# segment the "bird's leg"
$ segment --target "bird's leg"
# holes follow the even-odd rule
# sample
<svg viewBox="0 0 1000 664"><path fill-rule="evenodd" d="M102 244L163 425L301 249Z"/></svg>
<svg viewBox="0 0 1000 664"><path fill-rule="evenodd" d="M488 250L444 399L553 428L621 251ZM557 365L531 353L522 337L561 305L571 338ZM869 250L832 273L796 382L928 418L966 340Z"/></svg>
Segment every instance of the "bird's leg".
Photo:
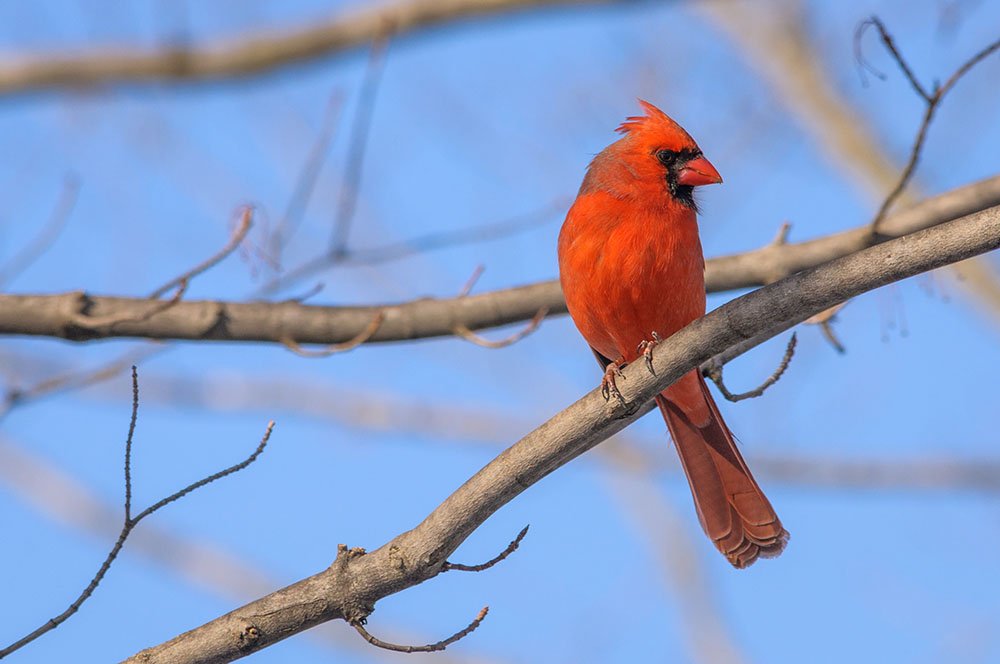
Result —
<svg viewBox="0 0 1000 664"><path fill-rule="evenodd" d="M623 406L626 402L616 385L616 377L625 377L621 369L625 365L624 358L620 358L616 361L611 361L606 365L604 374L601 383L602 394L607 402L613 395Z"/></svg>
<svg viewBox="0 0 1000 664"><path fill-rule="evenodd" d="M655 375L652 360L652 349L661 342L661 338L656 331L652 331L652 340L644 340L639 343L637 348L637 352L641 352L645 359L646 365L650 373Z"/></svg>

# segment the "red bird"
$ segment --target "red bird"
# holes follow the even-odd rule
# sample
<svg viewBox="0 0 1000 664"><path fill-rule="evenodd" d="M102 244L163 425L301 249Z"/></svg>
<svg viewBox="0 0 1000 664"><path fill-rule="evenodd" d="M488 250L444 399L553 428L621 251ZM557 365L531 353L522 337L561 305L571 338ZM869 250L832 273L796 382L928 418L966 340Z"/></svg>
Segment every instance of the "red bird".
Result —
<svg viewBox="0 0 1000 664"><path fill-rule="evenodd" d="M722 178L686 131L652 104L640 100L646 116L629 118L616 130L624 136L594 157L560 232L558 247L561 283L570 315L606 370L603 382L605 396L619 395L614 381L622 366L643 356L652 371L650 352L661 337L669 336L705 313L704 260L698 232L694 187L722 182ZM688 480L701 525L715 545L737 569L747 567L759 558L780 555L789 538L776 513L750 473L698 370L693 370L655 397L675 444Z"/></svg>

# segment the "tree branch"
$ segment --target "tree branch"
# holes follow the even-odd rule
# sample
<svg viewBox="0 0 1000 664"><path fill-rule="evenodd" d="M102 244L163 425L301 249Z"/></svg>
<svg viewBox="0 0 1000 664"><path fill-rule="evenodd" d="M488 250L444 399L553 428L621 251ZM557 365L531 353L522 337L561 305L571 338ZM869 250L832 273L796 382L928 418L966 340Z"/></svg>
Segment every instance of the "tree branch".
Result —
<svg viewBox="0 0 1000 664"><path fill-rule="evenodd" d="M751 3L729 2L702 2L691 5L728 34L734 43L743 50L749 65L760 71L762 79L773 91L774 95L818 144L826 156L832 159L857 186L880 202L899 181L900 169L880 145L877 136L865 119L865 114L845 97L824 70L816 45L819 41L807 32L800 2L786 3L780 12L761 12ZM948 269L963 288L996 315L1000 314L1000 287L996 272L987 261L973 260ZM916 197L914 187L902 194L901 201L911 203ZM879 231L883 231L885 221L880 221Z"/></svg>
<svg viewBox="0 0 1000 664"><path fill-rule="evenodd" d="M244 35L213 45L178 45L156 51L133 48L102 48L73 54L10 58L0 63L0 96L39 90L127 84L176 82L211 82L261 75L293 65L328 57L363 46L389 33L396 35L421 31L449 23L542 7L596 4L609 4L614 0L402 0L337 16L318 24L314 21L296 29Z"/></svg>
<svg viewBox="0 0 1000 664"><path fill-rule="evenodd" d="M274 302L178 301L165 310L150 314L161 302L138 298L92 296L80 291L54 295L0 295L0 335L48 336L75 341L120 337L171 340L284 343L291 338L298 344L341 344L362 338L380 310L385 316L366 343L399 341L453 335L455 328L477 330L531 320L544 308L551 315L567 312L557 280L498 291L444 299L424 298L400 304L362 307L328 307L304 305L294 301ZM757 286L864 248L888 238L900 236L1000 204L1000 175L934 197L884 219L878 237L874 239L867 225L852 230L800 243L767 245L751 252L711 259L706 264L706 285L710 293ZM122 321L112 328L81 325L77 322L89 318Z"/></svg>
<svg viewBox="0 0 1000 664"><path fill-rule="evenodd" d="M256 449L243 461L192 483L162 499L133 516L132 511L132 489L131 466L133 439L136 427L139 403L139 392L137 370L132 366L132 405L124 456L124 520L116 541L96 573L86 587L64 611L28 634L0 650L0 659L22 648L62 624L78 611L98 587L121 551L130 535L140 522L157 511L208 484L245 469L261 455L270 438L274 425L273 421L269 422L262 438Z"/></svg>
<svg viewBox="0 0 1000 664"><path fill-rule="evenodd" d="M730 302L681 330L658 347L654 357L655 376L638 362L626 367L622 388L627 404L604 400L595 389L514 444L456 490L420 524L369 554L338 558L330 568L269 595L131 658L129 662L229 662L323 622L340 618L354 624L371 613L377 600L437 576L450 554L492 514L540 479L624 428L641 414L643 405L685 373L732 346L782 330L841 301L898 280L1000 247L1000 206L867 249L779 281Z"/></svg>

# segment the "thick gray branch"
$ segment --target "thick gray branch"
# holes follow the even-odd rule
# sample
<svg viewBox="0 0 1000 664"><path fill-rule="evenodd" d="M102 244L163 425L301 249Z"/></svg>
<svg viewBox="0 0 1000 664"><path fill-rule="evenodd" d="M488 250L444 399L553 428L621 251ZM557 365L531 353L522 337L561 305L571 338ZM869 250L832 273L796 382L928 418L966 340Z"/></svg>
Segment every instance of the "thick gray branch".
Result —
<svg viewBox="0 0 1000 664"><path fill-rule="evenodd" d="M590 392L499 455L451 495L421 523L370 554L344 547L331 567L131 658L130 662L224 662L236 659L319 623L338 618L356 620L368 615L378 600L434 577L450 554L493 513L543 477L627 426L640 415L640 407L681 375L732 346L771 334L847 299L889 283L1000 247L1000 206L881 244L786 278L726 304L681 330L654 351L654 376L640 362L628 366L619 385L629 405L603 400L598 389Z"/></svg>
<svg viewBox="0 0 1000 664"><path fill-rule="evenodd" d="M129 337L172 340L342 344L363 336L381 311L385 315L367 342L387 342L453 335L459 327L475 330L530 320L544 307L552 315L567 311L557 280L472 296L444 299L424 298L401 304L360 307L321 307L295 303L241 303L218 301L181 301L171 305L146 299L94 296L79 292L54 295L0 295L0 335L37 335L80 341L95 339ZM798 244L773 244L748 253L707 260L706 281L709 292L757 286L858 250L889 237L899 236L1000 204L1000 175L932 198L885 219L879 237L872 237L867 226ZM93 322L110 321L109 325L97 325Z"/></svg>
<svg viewBox="0 0 1000 664"><path fill-rule="evenodd" d="M592 4L609 4L613 0L399 0L335 16L324 22L312 22L296 29L243 36L215 44L190 46L181 45L153 51L133 48L106 48L69 54L5 58L0 65L0 96L35 90L130 83L182 81L216 81L264 74L281 68L338 54L388 36L415 32L454 22L536 8Z"/></svg>

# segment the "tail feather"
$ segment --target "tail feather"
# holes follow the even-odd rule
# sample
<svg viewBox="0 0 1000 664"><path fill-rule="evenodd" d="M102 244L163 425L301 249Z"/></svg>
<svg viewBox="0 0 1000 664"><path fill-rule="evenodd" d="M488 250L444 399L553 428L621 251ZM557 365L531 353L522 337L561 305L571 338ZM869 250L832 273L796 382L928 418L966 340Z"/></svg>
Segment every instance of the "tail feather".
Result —
<svg viewBox="0 0 1000 664"><path fill-rule="evenodd" d="M678 390L679 399L671 399L671 388L655 398L676 446L688 479L701 525L716 546L736 568L745 568L761 557L775 557L783 551L789 537L773 508L753 478L700 375L693 373L680 379L685 382L697 381L698 389ZM698 416L693 423L687 412L703 413L706 405L710 415L704 423ZM690 404L686 402L699 393L703 402Z"/></svg>

